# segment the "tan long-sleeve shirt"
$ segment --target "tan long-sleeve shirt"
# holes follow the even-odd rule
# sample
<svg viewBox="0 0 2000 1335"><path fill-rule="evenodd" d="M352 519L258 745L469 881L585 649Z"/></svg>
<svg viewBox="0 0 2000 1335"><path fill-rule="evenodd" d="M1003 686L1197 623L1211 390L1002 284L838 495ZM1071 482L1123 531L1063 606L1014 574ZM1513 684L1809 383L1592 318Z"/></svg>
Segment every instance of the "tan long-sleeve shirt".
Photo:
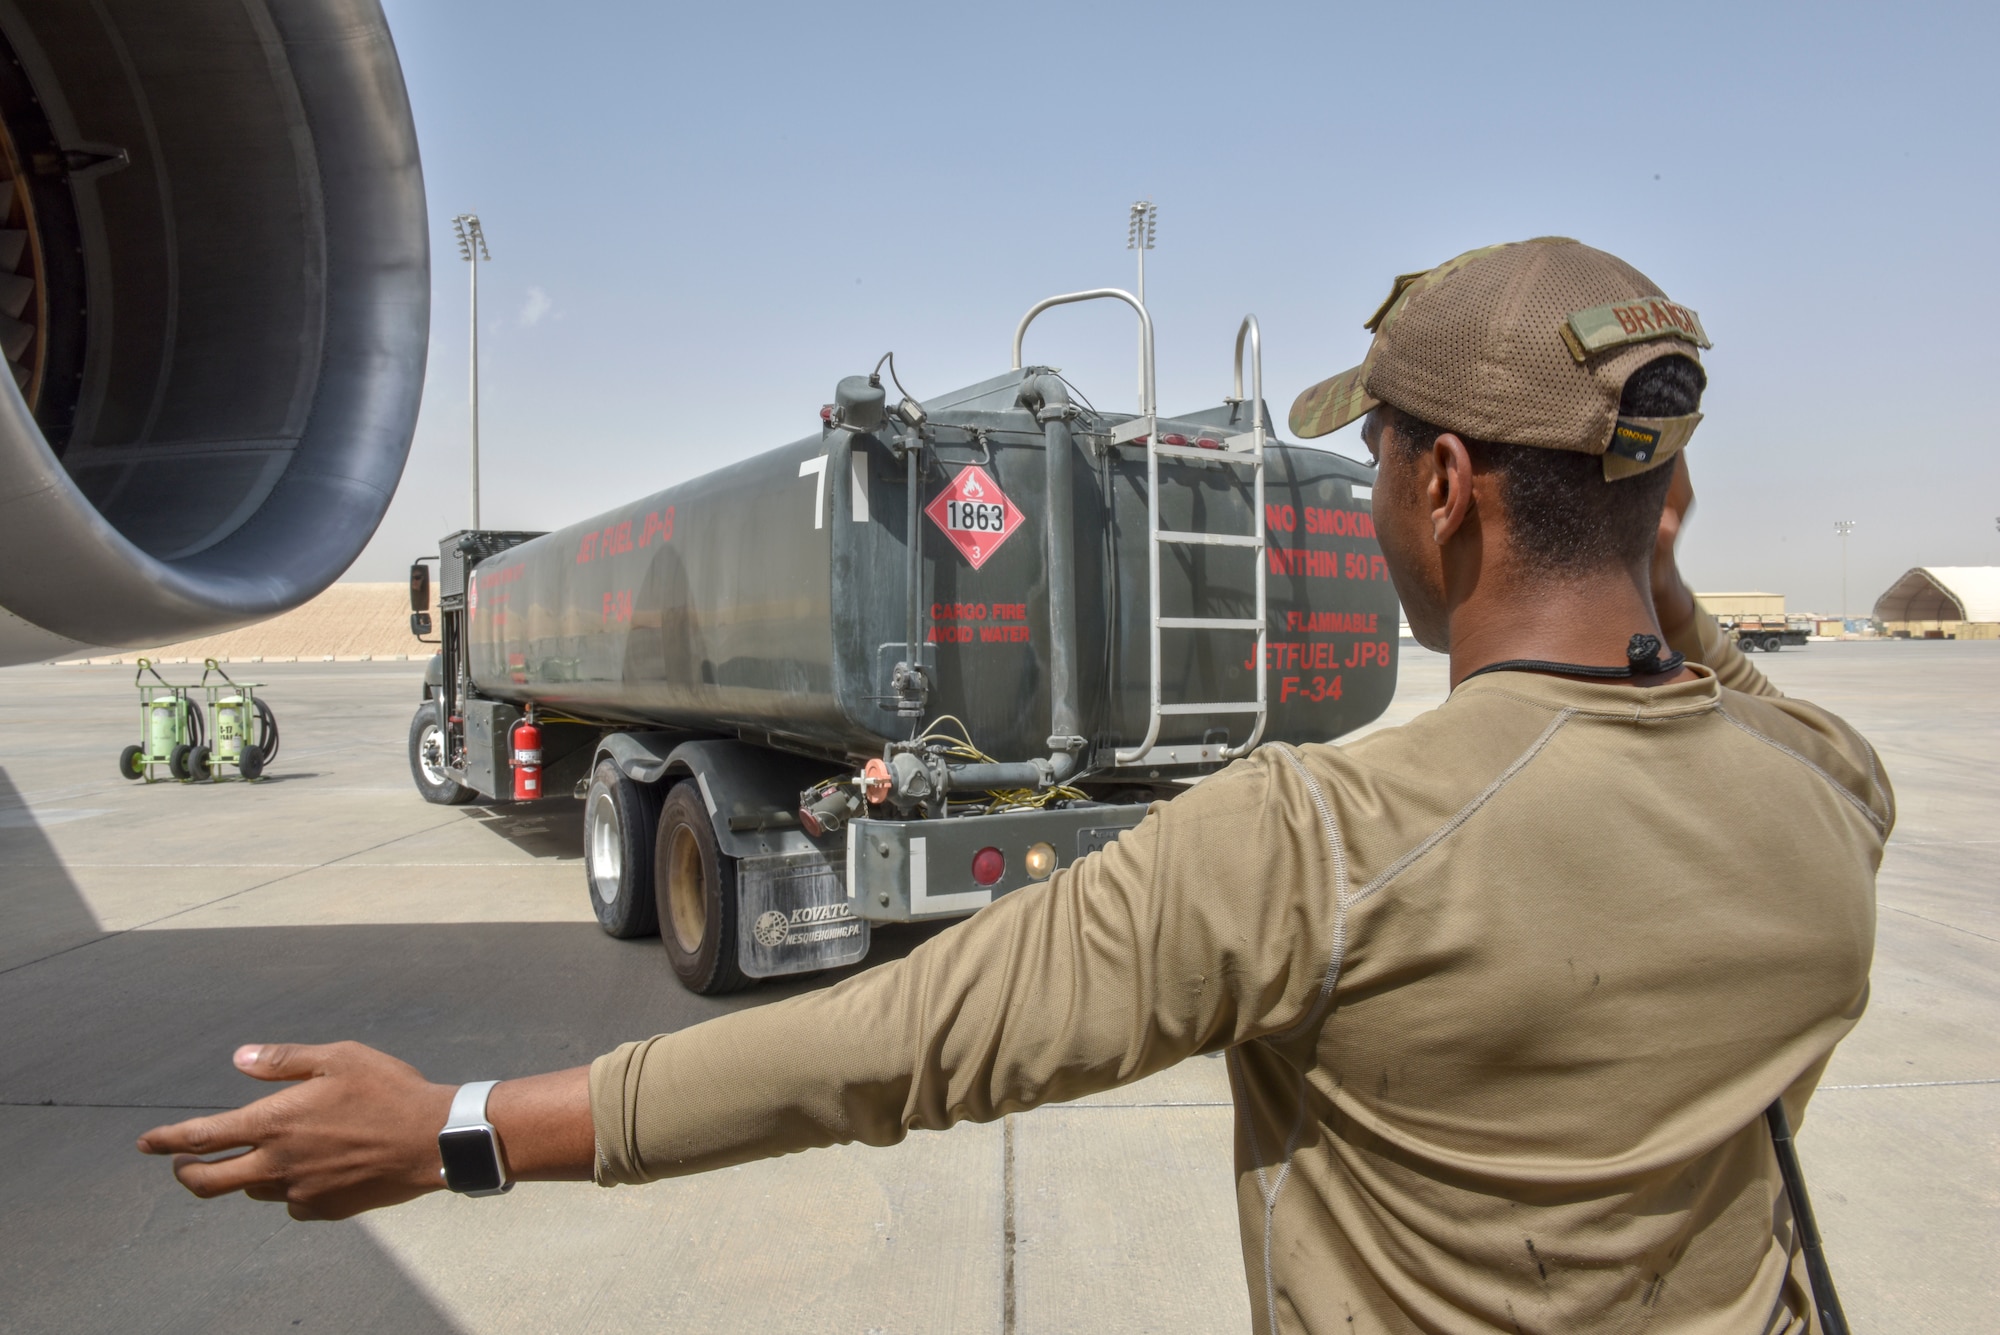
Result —
<svg viewBox="0 0 2000 1335"><path fill-rule="evenodd" d="M1869 745L1831 714L1780 695L1701 616L1674 639L1703 668L1695 680L1649 688L1506 671L1472 678L1431 714L1344 746L1268 746L1155 811L1105 850L990 907L899 960L823 990L617 1049L596 1061L591 1081L601 1183L635 1183L838 1142L895 1143L911 1128L941 1128L1110 1089L1202 1052L1226 1051L1236 1107L1238 1200L1254 1323L1259 1332L1779 1332L1811 1328L1796 1242L1761 1110L1783 1092L1795 1123L1831 1051L1864 1010L1874 931L1873 883L1894 804Z"/></svg>

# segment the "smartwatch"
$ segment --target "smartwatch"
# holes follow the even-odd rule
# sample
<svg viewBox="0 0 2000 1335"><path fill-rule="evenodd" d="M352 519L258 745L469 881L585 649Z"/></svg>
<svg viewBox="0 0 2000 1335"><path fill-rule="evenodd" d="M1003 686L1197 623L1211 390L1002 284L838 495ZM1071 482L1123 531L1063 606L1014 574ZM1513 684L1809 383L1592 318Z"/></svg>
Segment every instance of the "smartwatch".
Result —
<svg viewBox="0 0 2000 1335"><path fill-rule="evenodd" d="M461 1085L454 1097L446 1124L438 1136L442 1179L448 1190L470 1196L495 1196L510 1190L513 1184L507 1175L497 1132L485 1116L489 1093L500 1081L483 1081Z"/></svg>

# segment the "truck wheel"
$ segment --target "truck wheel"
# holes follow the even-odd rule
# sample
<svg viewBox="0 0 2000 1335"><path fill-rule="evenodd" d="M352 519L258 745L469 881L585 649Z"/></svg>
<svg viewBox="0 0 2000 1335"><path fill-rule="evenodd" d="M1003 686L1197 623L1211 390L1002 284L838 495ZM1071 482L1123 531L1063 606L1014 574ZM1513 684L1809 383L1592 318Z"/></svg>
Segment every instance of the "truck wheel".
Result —
<svg viewBox="0 0 2000 1335"><path fill-rule="evenodd" d="M120 774L128 780L138 780L145 775L144 749L137 745L128 745L120 755Z"/></svg>
<svg viewBox="0 0 2000 1335"><path fill-rule="evenodd" d="M1737 640L1737 648L1743 653L1755 652L1758 646L1754 637L1746 636L1739 636Z"/></svg>
<svg viewBox="0 0 2000 1335"><path fill-rule="evenodd" d="M684 986L700 995L714 995L739 990L751 981L740 971L737 953L737 903L736 860L721 853L696 782L684 781L675 785L665 800L659 824L655 860L659 931L673 970Z"/></svg>
<svg viewBox="0 0 2000 1335"><path fill-rule="evenodd" d="M411 773L417 788L427 802L442 805L459 805L472 801L476 795L475 791L452 780L444 769L444 733L437 703L427 700L418 708L411 722L408 741Z"/></svg>
<svg viewBox="0 0 2000 1335"><path fill-rule="evenodd" d="M1779 652L1782 646L1782 639L1778 636L1773 635L1765 637L1762 646L1765 652L1774 653Z"/></svg>
<svg viewBox="0 0 2000 1335"><path fill-rule="evenodd" d="M658 789L632 781L611 759L598 762L586 795L585 832L585 872L595 915L602 929L613 938L628 939L649 936L658 930L653 864L659 809Z"/></svg>

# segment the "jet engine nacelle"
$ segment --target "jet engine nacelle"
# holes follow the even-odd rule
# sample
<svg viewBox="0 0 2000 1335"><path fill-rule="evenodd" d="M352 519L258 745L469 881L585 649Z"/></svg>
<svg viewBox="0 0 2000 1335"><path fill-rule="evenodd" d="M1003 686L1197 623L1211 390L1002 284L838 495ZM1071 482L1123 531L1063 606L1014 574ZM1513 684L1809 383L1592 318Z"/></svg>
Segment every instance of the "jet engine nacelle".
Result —
<svg viewBox="0 0 2000 1335"><path fill-rule="evenodd" d="M399 481L419 409L429 318L427 217L416 138L398 59L377 0L0 0L0 400L0 664L34 661L89 648L155 644L228 629L289 610L322 590L348 567L376 528Z"/></svg>

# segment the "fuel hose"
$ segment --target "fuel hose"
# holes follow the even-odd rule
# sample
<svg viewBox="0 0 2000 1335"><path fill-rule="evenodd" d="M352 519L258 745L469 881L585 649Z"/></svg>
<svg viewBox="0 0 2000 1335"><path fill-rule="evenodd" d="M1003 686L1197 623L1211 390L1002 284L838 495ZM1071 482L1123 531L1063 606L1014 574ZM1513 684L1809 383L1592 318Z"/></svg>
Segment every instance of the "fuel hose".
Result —
<svg viewBox="0 0 2000 1335"><path fill-rule="evenodd" d="M263 763L267 766L276 758L279 748L279 732L274 713L264 698L258 697L254 701L260 724L260 736L258 747L262 755Z"/></svg>

